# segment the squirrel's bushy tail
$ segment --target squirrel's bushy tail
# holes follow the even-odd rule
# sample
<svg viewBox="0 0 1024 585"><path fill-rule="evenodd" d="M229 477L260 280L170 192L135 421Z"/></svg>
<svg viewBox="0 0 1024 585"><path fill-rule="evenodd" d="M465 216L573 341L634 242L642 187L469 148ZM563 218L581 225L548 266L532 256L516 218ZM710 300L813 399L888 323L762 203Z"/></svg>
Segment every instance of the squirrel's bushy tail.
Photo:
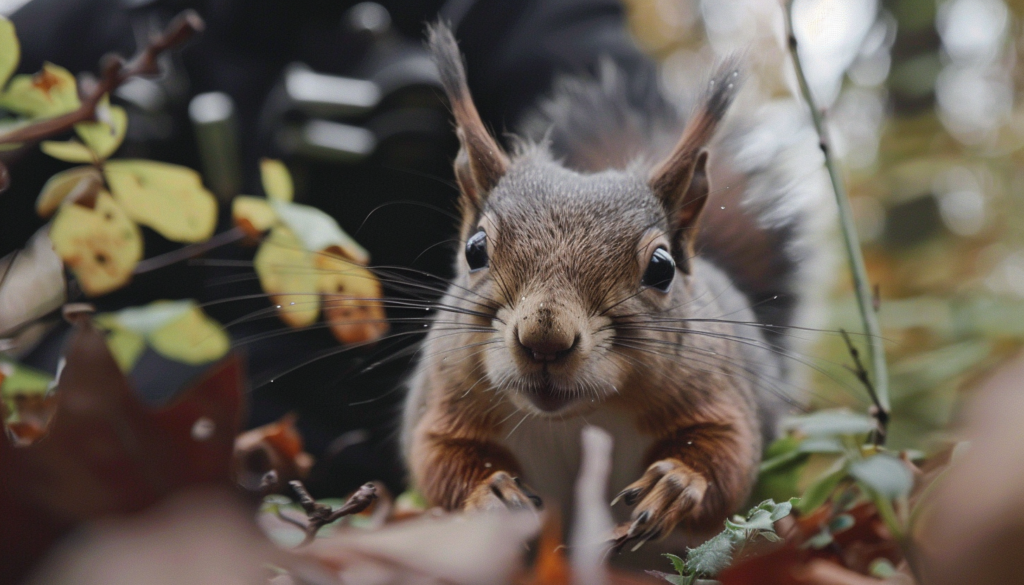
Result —
<svg viewBox="0 0 1024 585"><path fill-rule="evenodd" d="M816 325L816 312L830 283L830 247L822 243L834 213L815 133L797 102L766 103L756 107L743 103L741 94L711 142L708 175L712 186L694 249L725 271L749 300L757 319L764 324L767 341L793 350L793 336L787 333L786 327ZM679 140L688 121L698 122L710 112L720 116L732 97L720 103L726 75L733 76L734 62L728 60L688 107L675 108L663 97L651 73L629 74L607 60L601 63L596 77L567 77L557 81L554 94L527 117L520 130L524 136L547 143L553 155L568 167L585 172L632 167L638 160L652 163L661 160ZM679 115L677 111L690 111L690 116Z"/></svg>

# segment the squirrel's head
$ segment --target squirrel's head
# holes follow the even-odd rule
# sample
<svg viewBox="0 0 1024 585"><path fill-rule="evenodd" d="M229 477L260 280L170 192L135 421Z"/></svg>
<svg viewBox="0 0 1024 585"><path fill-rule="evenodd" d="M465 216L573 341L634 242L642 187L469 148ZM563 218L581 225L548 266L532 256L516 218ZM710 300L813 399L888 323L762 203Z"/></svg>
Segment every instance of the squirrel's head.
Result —
<svg viewBox="0 0 1024 585"><path fill-rule="evenodd" d="M542 146L524 146L510 157L485 128L470 97L461 57L450 31L442 25L430 29L430 43L456 122L461 148L454 165L462 204L461 252L457 261L457 287L464 297L476 301L496 332L490 344L478 353L491 386L506 393L517 407L528 412L561 414L586 407L619 392L629 376L642 374L627 348L629 340L616 335L615 322L670 311L687 300L697 226L709 191L706 146L733 96L733 72L718 76L702 105L693 115L672 155L652 169L610 170L594 174L577 173L556 163Z"/></svg>

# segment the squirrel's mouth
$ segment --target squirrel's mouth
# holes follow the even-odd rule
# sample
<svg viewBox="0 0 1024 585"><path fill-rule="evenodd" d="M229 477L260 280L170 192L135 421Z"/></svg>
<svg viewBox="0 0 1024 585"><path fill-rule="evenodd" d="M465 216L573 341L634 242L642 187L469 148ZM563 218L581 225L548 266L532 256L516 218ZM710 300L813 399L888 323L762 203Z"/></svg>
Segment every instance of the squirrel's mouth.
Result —
<svg viewBox="0 0 1024 585"><path fill-rule="evenodd" d="M524 391L524 393L532 405L544 412L551 413L561 410L576 400L577 396L556 387L550 380L545 377L537 383L529 385Z"/></svg>

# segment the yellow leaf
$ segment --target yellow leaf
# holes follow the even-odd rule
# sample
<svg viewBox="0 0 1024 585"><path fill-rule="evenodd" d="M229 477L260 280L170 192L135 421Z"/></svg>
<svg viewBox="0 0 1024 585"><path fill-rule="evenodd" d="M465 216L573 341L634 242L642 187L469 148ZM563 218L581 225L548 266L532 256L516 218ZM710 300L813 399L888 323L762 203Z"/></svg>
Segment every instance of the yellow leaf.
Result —
<svg viewBox="0 0 1024 585"><path fill-rule="evenodd" d="M370 257L369 253L341 228L333 218L321 210L307 205L271 201L270 203L277 215L302 241L304 247L312 253L334 247L338 248L343 256L359 264L365 265L369 263Z"/></svg>
<svg viewBox="0 0 1024 585"><path fill-rule="evenodd" d="M65 69L50 63L45 63L41 71L31 75L23 74L14 76L0 99L0 106L13 112L35 118L50 118L73 111L80 106L76 81L73 75Z"/></svg>
<svg viewBox="0 0 1024 585"><path fill-rule="evenodd" d="M325 318L336 338L343 343L357 343L377 339L388 330L385 312L380 300L383 291L376 276L366 268L341 257L338 249L314 254L314 262L318 275L317 289L323 294L323 309Z"/></svg>
<svg viewBox="0 0 1024 585"><path fill-rule="evenodd" d="M264 158L260 160L260 167L262 183L265 192L268 198L284 202L289 202L293 201L294 193L292 178L286 166L280 160Z"/></svg>
<svg viewBox="0 0 1024 585"><path fill-rule="evenodd" d="M13 23L7 18L0 16L0 90L16 69L20 59L20 44L17 37Z"/></svg>
<svg viewBox="0 0 1024 585"><path fill-rule="evenodd" d="M279 308L279 317L291 327L303 327L314 323L319 315L320 299L318 292L318 276L313 263L312 255L302 247L300 240L286 227L279 225L274 227L260 246L254 259L255 268L263 290L271 295L271 299Z"/></svg>
<svg viewBox="0 0 1024 585"><path fill-rule="evenodd" d="M75 140L69 141L45 141L40 144L40 149L45 153L53 157L67 162L78 163L89 163L96 162L96 156L90 149L83 144Z"/></svg>
<svg viewBox="0 0 1024 585"><path fill-rule="evenodd" d="M115 314L103 314L96 317L95 322L108 330L106 334L106 343L121 371L126 374L130 373L146 348L145 338L139 333L121 327L117 324Z"/></svg>
<svg viewBox="0 0 1024 585"><path fill-rule="evenodd" d="M109 330L107 342L123 370L127 373L132 368L147 344L166 358L192 365L198 365L221 359L230 349L229 339L219 324L208 317L192 299L174 301L160 300L141 307L131 307L118 311L97 316L95 320Z"/></svg>
<svg viewBox="0 0 1024 585"><path fill-rule="evenodd" d="M165 357L180 362L192 365L199 365L217 360L226 355L230 348L229 338L218 323L206 315L193 301L189 301L192 306L185 313L156 330L147 339L152 348Z"/></svg>
<svg viewBox="0 0 1024 585"><path fill-rule="evenodd" d="M186 167L146 160L114 160L104 164L104 174L116 200L134 220L152 228L170 240L188 243L203 241L211 236L216 226L217 206L214 196L203 187L199 174Z"/></svg>
<svg viewBox="0 0 1024 585"><path fill-rule="evenodd" d="M59 172L51 177L43 187L36 201L36 210L39 216L45 218L53 214L65 199L74 192L75 195L85 194L91 191L102 187L102 177L99 171L91 166L80 166Z"/></svg>
<svg viewBox="0 0 1024 585"><path fill-rule="evenodd" d="M276 213L264 198L248 196L236 196L233 201L232 208L232 215L234 224L242 229L248 236L257 238L272 227L278 220Z"/></svg>
<svg viewBox="0 0 1024 585"><path fill-rule="evenodd" d="M83 291L90 296L105 294L123 286L131 280L132 272L143 255L143 243L140 230L105 190L96 195L92 209L81 203L62 206L53 221L50 234L54 249L68 267L74 272Z"/></svg>
<svg viewBox="0 0 1024 585"><path fill-rule="evenodd" d="M111 156L123 142L127 126L127 115L125 110L118 106L110 106L109 97L105 95L97 106L98 117L109 121L83 122L75 125L75 130L82 140L96 156L100 160L105 160Z"/></svg>

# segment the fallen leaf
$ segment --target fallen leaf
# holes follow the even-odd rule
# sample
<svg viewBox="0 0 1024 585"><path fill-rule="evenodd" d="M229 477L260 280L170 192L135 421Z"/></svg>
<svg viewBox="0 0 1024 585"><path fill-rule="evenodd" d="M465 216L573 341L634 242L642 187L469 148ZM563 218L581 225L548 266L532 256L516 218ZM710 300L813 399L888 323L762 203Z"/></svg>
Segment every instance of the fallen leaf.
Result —
<svg viewBox="0 0 1024 585"><path fill-rule="evenodd" d="M277 486L286 487L289 481L306 479L313 463L313 457L304 451L303 439L295 426L296 418L294 414L288 414L277 421L244 432L236 438L234 450L235 469L239 484L255 489L267 472L274 470L277 474Z"/></svg>
<svg viewBox="0 0 1024 585"><path fill-rule="evenodd" d="M242 400L242 364L234 354L212 368L165 409L150 409L140 402L108 350L102 334L86 319L80 320L70 340L56 394L56 413L48 434L30 446L15 448L0 436L0 542L0 556L6 560L0 583L17 583L58 537L82 522L110 515L142 511L161 499L188 486L218 484L230 488L233 443L240 424ZM200 423L204 432L194 432Z"/></svg>
<svg viewBox="0 0 1024 585"><path fill-rule="evenodd" d="M319 276L315 270L312 257L292 231L284 226L279 225L274 227L258 249L254 259L254 265L263 290L269 294L272 302L277 305L280 318L291 327L303 327L313 324L319 315L321 298L318 293Z"/></svg>
<svg viewBox="0 0 1024 585"><path fill-rule="evenodd" d="M264 158L260 160L260 169L263 188L267 198L281 202L292 202L294 197L294 187L290 173L284 163L275 159Z"/></svg>
<svg viewBox="0 0 1024 585"><path fill-rule="evenodd" d="M84 292L90 296L98 296L120 288L131 280L132 272L144 254L142 236L138 227L106 191L100 191L91 209L82 202L61 206L51 226L49 234L54 249L67 267L74 272Z"/></svg>
<svg viewBox="0 0 1024 585"><path fill-rule="evenodd" d="M155 230L165 237L176 242L191 243L206 240L212 235L216 225L217 213L216 199L202 184L200 175L187 167L152 161L131 159L110 161L104 165L104 173L114 197L132 219Z"/></svg>
<svg viewBox="0 0 1024 585"><path fill-rule="evenodd" d="M51 216L70 195L96 191L102 188L103 180L99 170L92 166L79 166L54 174L44 185L36 201L36 211L39 216L45 218Z"/></svg>

